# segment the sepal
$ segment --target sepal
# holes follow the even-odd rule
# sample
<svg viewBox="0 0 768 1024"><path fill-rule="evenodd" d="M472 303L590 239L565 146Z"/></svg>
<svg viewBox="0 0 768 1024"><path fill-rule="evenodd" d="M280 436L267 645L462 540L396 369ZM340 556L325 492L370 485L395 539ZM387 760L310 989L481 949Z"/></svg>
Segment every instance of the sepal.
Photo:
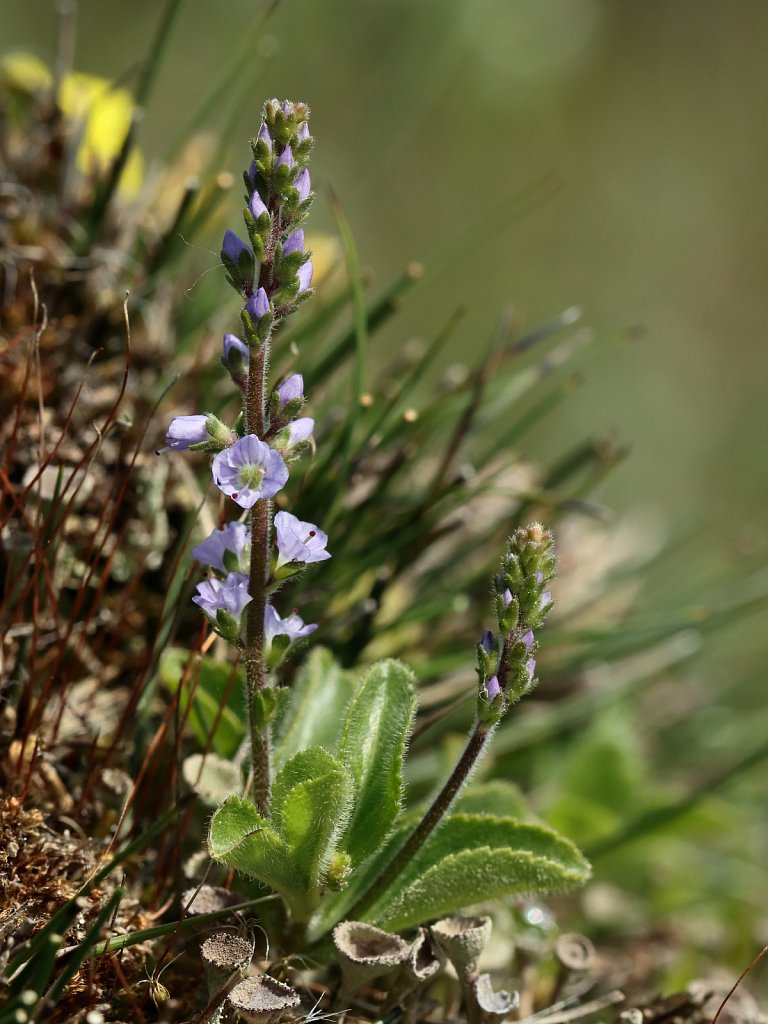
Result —
<svg viewBox="0 0 768 1024"><path fill-rule="evenodd" d="M228 641L234 641L239 637L240 631L240 627L238 621L228 612L224 609L217 609L215 625L216 632Z"/></svg>

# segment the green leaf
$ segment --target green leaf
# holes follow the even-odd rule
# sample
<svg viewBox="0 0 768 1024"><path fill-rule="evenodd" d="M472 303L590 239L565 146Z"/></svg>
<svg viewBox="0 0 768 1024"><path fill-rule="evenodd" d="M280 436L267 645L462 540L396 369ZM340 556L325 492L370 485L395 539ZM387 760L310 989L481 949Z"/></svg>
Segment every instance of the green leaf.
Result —
<svg viewBox="0 0 768 1024"><path fill-rule="evenodd" d="M208 846L211 857L224 864L264 883L283 895L289 903L299 881L288 846L266 819L261 817L256 806L246 799L233 796L214 813L209 829Z"/></svg>
<svg viewBox="0 0 768 1024"><path fill-rule="evenodd" d="M519 820L531 820L533 816L522 793L516 785L505 780L495 779L487 782L471 784L457 799L452 807L453 814L473 815L478 814L512 818Z"/></svg>
<svg viewBox="0 0 768 1024"><path fill-rule="evenodd" d="M211 736L211 750L225 758L231 758L238 752L245 735L245 713L242 675L228 663L217 661L207 656L197 657L182 649L169 647L161 657L159 669L160 679L172 694L180 689L179 701L182 712L186 712L189 705L189 697L192 692L192 706L189 712L189 723L200 746L205 748ZM220 714L220 709L226 695L226 703Z"/></svg>
<svg viewBox="0 0 768 1024"><path fill-rule="evenodd" d="M278 769L300 750L315 746L321 746L332 752L336 752L339 733L344 712L354 693L356 684L352 674L342 670L329 650L315 647L306 660L297 675L287 707L275 726L273 762Z"/></svg>
<svg viewBox="0 0 768 1024"><path fill-rule="evenodd" d="M419 851L393 887L366 916L376 924L391 930L399 930L480 902L522 893L561 891L582 883L590 876L589 864L573 844L544 826L523 824L512 818L496 818L484 815L451 815Z"/></svg>
<svg viewBox="0 0 768 1024"><path fill-rule="evenodd" d="M355 805L343 845L355 864L359 863L378 848L391 830L400 812L403 787L403 759L416 704L412 671L396 660L387 660L372 666L347 711L339 747L339 757L354 777L356 793Z"/></svg>
<svg viewBox="0 0 768 1024"><path fill-rule="evenodd" d="M331 929L334 925L348 917L348 912L362 895L374 882L404 843L417 824L421 816L418 809L411 809L400 816L394 829L374 855L353 870L343 890L326 896L307 929L307 935L310 942L314 942Z"/></svg>
<svg viewBox="0 0 768 1024"><path fill-rule="evenodd" d="M353 797L353 783L349 773L336 758L321 747L314 747L296 754L284 767L276 777L272 791L272 810L274 827L282 837L294 861L303 893L307 894L318 888L348 819Z"/></svg>

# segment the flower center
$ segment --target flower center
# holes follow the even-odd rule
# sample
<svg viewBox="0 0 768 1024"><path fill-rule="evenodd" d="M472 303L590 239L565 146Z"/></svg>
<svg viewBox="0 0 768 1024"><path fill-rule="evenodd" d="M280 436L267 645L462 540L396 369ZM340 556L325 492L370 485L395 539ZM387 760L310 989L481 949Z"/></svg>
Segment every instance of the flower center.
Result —
<svg viewBox="0 0 768 1024"><path fill-rule="evenodd" d="M247 465L240 468L238 472L238 478L241 489L246 488L255 490L259 488L264 477L265 473L263 468L253 465Z"/></svg>

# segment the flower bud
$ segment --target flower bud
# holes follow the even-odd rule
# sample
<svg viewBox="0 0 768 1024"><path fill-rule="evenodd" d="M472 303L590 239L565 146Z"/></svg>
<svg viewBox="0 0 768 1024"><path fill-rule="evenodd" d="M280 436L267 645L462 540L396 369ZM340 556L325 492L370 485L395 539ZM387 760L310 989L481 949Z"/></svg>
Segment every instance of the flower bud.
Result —
<svg viewBox="0 0 768 1024"><path fill-rule="evenodd" d="M290 146L286 146L278 158L276 165L276 169L280 167L285 166L290 169L295 166L295 161L292 150Z"/></svg>
<svg viewBox="0 0 768 1024"><path fill-rule="evenodd" d="M310 289L313 275L313 265L311 260L307 260L299 269L297 274L299 285L298 296L302 295Z"/></svg>
<svg viewBox="0 0 768 1024"><path fill-rule="evenodd" d="M295 180L294 185L298 192L299 203L303 203L309 198L311 190L311 181L309 172L305 167L298 175Z"/></svg>
<svg viewBox="0 0 768 1024"><path fill-rule="evenodd" d="M270 306L268 297L264 288L260 287L249 299L246 304L245 308L251 318L254 322L258 322L264 316L270 312Z"/></svg>
<svg viewBox="0 0 768 1024"><path fill-rule="evenodd" d="M243 240L233 231L227 229L224 236L221 249L222 255L236 264L242 254L249 252L249 248Z"/></svg>
<svg viewBox="0 0 768 1024"><path fill-rule="evenodd" d="M258 222L260 217L265 214L268 214L268 210L258 191L254 190L253 194L249 198L248 208L255 222Z"/></svg>
<svg viewBox="0 0 768 1024"><path fill-rule="evenodd" d="M268 128L266 123L262 123L257 138L257 142L261 142L268 148L270 153L273 151L273 142Z"/></svg>
<svg viewBox="0 0 768 1024"><path fill-rule="evenodd" d="M295 373L286 378L276 389L280 407L283 408L290 402L299 401L303 401L303 377L300 373Z"/></svg>
<svg viewBox="0 0 768 1024"><path fill-rule="evenodd" d="M236 381L247 374L249 365L249 350L247 345L234 334L226 333L223 339L223 350L222 363Z"/></svg>
<svg viewBox="0 0 768 1024"><path fill-rule="evenodd" d="M269 334L273 320L273 314L269 299L264 288L260 287L248 300L242 312L241 316L246 333L256 341L262 342Z"/></svg>
<svg viewBox="0 0 768 1024"><path fill-rule="evenodd" d="M208 433L206 428L207 416L199 414L174 417L171 422L166 435L166 446L163 450L188 451L192 445L203 443L208 440Z"/></svg>
<svg viewBox="0 0 768 1024"><path fill-rule="evenodd" d="M222 241L221 254L221 260L227 272L229 283L238 291L248 293L252 286L255 269L255 257L251 248L231 230L227 230Z"/></svg>
<svg viewBox="0 0 768 1024"><path fill-rule="evenodd" d="M298 229L287 236L282 246L282 254L285 256L295 252L303 253L304 245L304 233L303 229Z"/></svg>

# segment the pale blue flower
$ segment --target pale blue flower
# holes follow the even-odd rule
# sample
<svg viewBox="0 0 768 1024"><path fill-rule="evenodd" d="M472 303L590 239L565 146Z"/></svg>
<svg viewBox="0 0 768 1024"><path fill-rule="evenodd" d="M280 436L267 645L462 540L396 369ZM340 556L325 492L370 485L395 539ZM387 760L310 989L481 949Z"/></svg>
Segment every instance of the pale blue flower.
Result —
<svg viewBox="0 0 768 1024"><path fill-rule="evenodd" d="M268 129L267 124L263 122L260 128L257 138L265 143L271 151L273 146L271 135Z"/></svg>
<svg viewBox="0 0 768 1024"><path fill-rule="evenodd" d="M240 356L247 363L249 359L249 350L247 345L235 335L231 333L225 333L223 340L223 360L226 365L230 365L232 357L236 354Z"/></svg>
<svg viewBox="0 0 768 1024"><path fill-rule="evenodd" d="M265 638L268 644L271 644L275 637L281 635L286 635L291 643L312 633L317 629L317 624L305 624L295 611L285 618L281 618L272 605L267 605L265 611Z"/></svg>
<svg viewBox="0 0 768 1024"><path fill-rule="evenodd" d="M247 301L245 307L245 311L254 323L258 323L264 315L270 312L270 305L268 296L264 288L260 287Z"/></svg>
<svg viewBox="0 0 768 1024"><path fill-rule="evenodd" d="M299 295L308 290L311 286L313 274L313 265L311 260L307 260L299 269L297 273L299 284Z"/></svg>
<svg viewBox="0 0 768 1024"><path fill-rule="evenodd" d="M249 434L215 456L212 465L213 480L221 491L231 497L243 508L251 508L259 499L271 497L283 488L288 478L288 469L280 454L253 434Z"/></svg>
<svg viewBox="0 0 768 1024"><path fill-rule="evenodd" d="M279 511L274 518L278 551L277 568L289 562L312 563L331 558L330 553L326 551L328 536L314 524L301 521L289 512Z"/></svg>
<svg viewBox="0 0 768 1024"><path fill-rule="evenodd" d="M286 447L291 447L302 441L308 440L312 435L314 427L314 419L307 417L303 417L295 420L288 425L288 442Z"/></svg>
<svg viewBox="0 0 768 1024"><path fill-rule="evenodd" d="M191 599L215 622L219 610L226 612L238 623L243 610L252 599L248 591L248 577L241 573L230 572L224 580L212 578L203 581L197 585L198 594Z"/></svg>
<svg viewBox="0 0 768 1024"><path fill-rule="evenodd" d="M252 255L250 248L237 234L228 229L226 232L222 242L222 253L230 260L236 264L241 254L245 252Z"/></svg>
<svg viewBox="0 0 768 1024"><path fill-rule="evenodd" d="M202 443L211 440L206 427L208 416L204 414L178 416L172 419L166 434L166 446L163 450L187 451L191 445Z"/></svg>
<svg viewBox="0 0 768 1024"><path fill-rule="evenodd" d="M295 161L292 150L290 146L286 146L285 148L278 158L275 166L278 167L284 165L291 169L295 165Z"/></svg>
<svg viewBox="0 0 768 1024"><path fill-rule="evenodd" d="M284 256L294 252L303 252L304 244L304 233L303 229L298 229L288 235L283 244L282 248L282 252Z"/></svg>
<svg viewBox="0 0 768 1024"><path fill-rule="evenodd" d="M214 529L206 540L192 549L191 555L200 562L222 572L229 572L233 567L233 559L237 564L237 570L246 571L248 567L248 559L250 552L250 533L245 524L238 522L230 522L222 529ZM228 552L231 557L224 560Z"/></svg>
<svg viewBox="0 0 768 1024"><path fill-rule="evenodd" d="M257 221L261 215L268 212L268 210L259 193L258 190L254 190L249 200L248 206L249 210L255 221Z"/></svg>
<svg viewBox="0 0 768 1024"><path fill-rule="evenodd" d="M297 400L303 400L303 375L296 373L291 375L287 378L277 387L276 391L281 409L289 402Z"/></svg>
<svg viewBox="0 0 768 1024"><path fill-rule="evenodd" d="M298 190L299 197L299 201L303 202L309 197L311 189L311 179L308 171L305 167L298 175L294 183L294 187Z"/></svg>
<svg viewBox="0 0 768 1024"><path fill-rule="evenodd" d="M486 695L486 700L490 705L501 692L498 676L494 675L487 680L485 687Z"/></svg>

